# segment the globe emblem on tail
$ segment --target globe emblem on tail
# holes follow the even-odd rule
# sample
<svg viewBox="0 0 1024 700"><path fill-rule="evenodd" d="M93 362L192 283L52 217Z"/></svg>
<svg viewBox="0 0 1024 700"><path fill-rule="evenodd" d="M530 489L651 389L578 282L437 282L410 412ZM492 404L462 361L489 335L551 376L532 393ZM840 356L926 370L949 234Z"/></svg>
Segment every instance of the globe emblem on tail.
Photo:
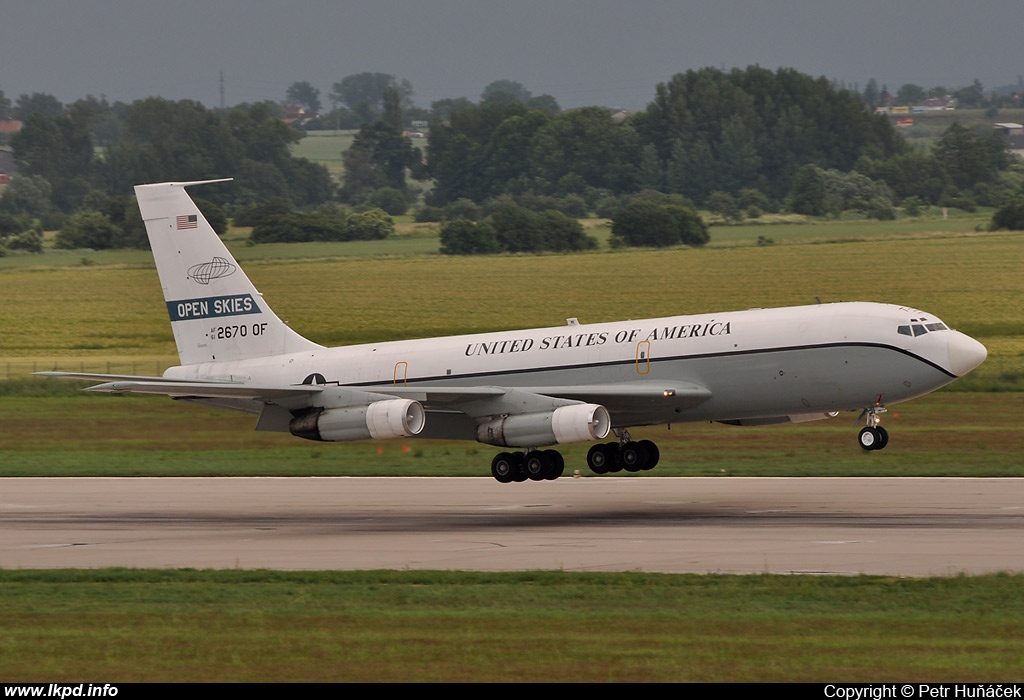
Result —
<svg viewBox="0 0 1024 700"><path fill-rule="evenodd" d="M224 257L215 256L211 261L192 266L188 271L188 276L197 282L204 285L208 285L211 280L222 278L233 274L237 267Z"/></svg>

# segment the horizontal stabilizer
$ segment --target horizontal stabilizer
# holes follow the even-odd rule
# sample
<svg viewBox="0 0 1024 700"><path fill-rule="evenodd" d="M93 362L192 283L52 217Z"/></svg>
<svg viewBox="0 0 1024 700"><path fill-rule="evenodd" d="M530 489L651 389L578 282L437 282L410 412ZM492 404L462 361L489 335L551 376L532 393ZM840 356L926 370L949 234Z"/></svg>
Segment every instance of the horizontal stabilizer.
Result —
<svg viewBox="0 0 1024 700"><path fill-rule="evenodd" d="M263 386L252 384L237 384L179 381L114 381L87 388L88 391L110 393L137 393L167 395L174 397L244 399L272 402L295 397L310 396L322 392L324 387L315 385L283 386Z"/></svg>
<svg viewBox="0 0 1024 700"><path fill-rule="evenodd" d="M156 376L126 375L91 373L83 373L56 371L35 372L35 375L55 378L90 381L113 382L121 381L130 382L160 382L164 383L179 382L183 380ZM216 380L205 379L198 383L220 383ZM225 380L224 384L235 384L236 382Z"/></svg>

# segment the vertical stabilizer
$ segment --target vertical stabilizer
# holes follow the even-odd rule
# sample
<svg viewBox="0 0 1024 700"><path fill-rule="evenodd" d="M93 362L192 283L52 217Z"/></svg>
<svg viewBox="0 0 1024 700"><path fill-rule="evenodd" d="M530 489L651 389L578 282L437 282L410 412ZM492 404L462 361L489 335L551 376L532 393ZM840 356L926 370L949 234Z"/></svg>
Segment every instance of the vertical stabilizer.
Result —
<svg viewBox="0 0 1024 700"><path fill-rule="evenodd" d="M181 364L234 361L279 354L317 349L321 347L294 332L274 314L186 192L185 186L224 181L223 180L160 183L135 186L135 191L152 249L177 346Z"/></svg>

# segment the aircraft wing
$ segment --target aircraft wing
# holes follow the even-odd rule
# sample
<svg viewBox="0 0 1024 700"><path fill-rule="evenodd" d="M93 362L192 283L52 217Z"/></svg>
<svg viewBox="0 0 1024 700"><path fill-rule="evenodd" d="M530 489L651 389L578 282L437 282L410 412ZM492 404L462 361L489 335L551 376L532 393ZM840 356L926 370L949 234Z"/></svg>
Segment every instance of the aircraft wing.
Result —
<svg viewBox="0 0 1024 700"><path fill-rule="evenodd" d="M313 385L283 386L264 386L227 381L205 380L195 381L142 376L60 372L39 372L44 376L105 382L85 389L89 391L107 393L136 393L166 395L176 398L240 399L273 402L296 397L308 397L323 391L323 386Z"/></svg>
<svg viewBox="0 0 1024 700"><path fill-rule="evenodd" d="M471 416L486 415L499 412L516 413L521 405L523 413L540 403L553 400L557 404L581 402L604 405L613 416L631 414L667 406L673 408L690 408L710 399L711 391L697 383L672 381L666 382L644 382L609 384L521 387L485 386L481 387L425 386L405 386L383 385L363 388L368 391L421 401L427 410L451 410L464 412Z"/></svg>
<svg viewBox="0 0 1024 700"><path fill-rule="evenodd" d="M695 382L651 381L582 385L514 387L496 386L402 385L386 384L356 387L330 384L274 385L250 384L225 380L184 380L159 377L63 372L40 372L45 376L98 381L103 382L86 389L93 392L158 394L218 407L276 416L275 424L283 425L286 411L300 410L312 406L355 406L389 398L401 398L420 402L426 410L436 416L447 414L450 420L482 419L499 414L543 413L565 405L580 403L600 404L606 408L615 424L644 423L652 416L666 415L701 404L711 398L710 390ZM457 420L459 431L465 431L473 422L463 424Z"/></svg>

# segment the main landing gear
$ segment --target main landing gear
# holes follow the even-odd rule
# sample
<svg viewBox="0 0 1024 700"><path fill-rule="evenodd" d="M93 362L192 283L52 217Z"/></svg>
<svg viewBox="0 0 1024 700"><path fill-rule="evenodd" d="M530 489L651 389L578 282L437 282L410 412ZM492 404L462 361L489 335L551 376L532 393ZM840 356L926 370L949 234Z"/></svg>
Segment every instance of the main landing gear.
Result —
<svg viewBox="0 0 1024 700"><path fill-rule="evenodd" d="M625 470L631 472L653 469L659 461L660 452L656 444L650 440L633 441L626 430L616 431L620 441L593 445L587 456L587 463L591 470L598 474L613 473ZM552 480L559 478L564 473L564 459L557 450L528 450L522 453L501 452L492 459L491 469L492 476L501 483Z"/></svg>
<svg viewBox="0 0 1024 700"><path fill-rule="evenodd" d="M862 415L866 417L866 427L862 428L858 435L858 440L860 447L867 451L880 450L886 447L889 439L888 432L879 424L881 420L880 415L888 410L880 404L877 404L871 408L866 410Z"/></svg>
<svg viewBox="0 0 1024 700"><path fill-rule="evenodd" d="M555 450L531 450L524 453L515 453L503 452L496 455L492 461L491 468L492 476L501 483L520 482L528 480L538 481L558 479L564 473L564 460L561 454Z"/></svg>
<svg viewBox="0 0 1024 700"><path fill-rule="evenodd" d="M660 458L660 452L656 444L649 440L633 441L626 430L615 430L620 441L594 445L588 452L587 461L588 465L593 472L599 474L619 472L624 469L629 472L635 472L652 469L656 466Z"/></svg>

